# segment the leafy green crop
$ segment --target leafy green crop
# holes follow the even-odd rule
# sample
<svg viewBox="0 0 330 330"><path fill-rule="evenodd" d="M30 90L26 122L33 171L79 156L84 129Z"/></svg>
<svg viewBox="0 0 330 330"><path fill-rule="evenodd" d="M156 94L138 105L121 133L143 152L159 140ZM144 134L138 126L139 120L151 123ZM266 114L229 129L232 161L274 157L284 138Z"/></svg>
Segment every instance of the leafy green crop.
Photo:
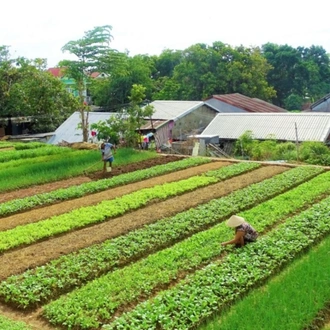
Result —
<svg viewBox="0 0 330 330"><path fill-rule="evenodd" d="M121 185L131 183L163 174L168 173L182 169L203 164L210 162L210 160L206 158L197 158L188 158L171 163L152 167L148 169L141 170L119 175L110 179L106 179L84 183L80 185L64 188L49 192L10 201L0 204L0 216L8 215L20 211L30 209L36 206L45 205L74 198L81 197L85 195L101 191Z"/></svg>
<svg viewBox="0 0 330 330"><path fill-rule="evenodd" d="M242 249L233 250L221 263L212 263L188 277L176 286L160 293L154 298L137 305L133 310L117 318L113 323L103 327L108 330L115 329L130 329L134 324L134 329L154 329L158 328L167 329L186 329L195 326L205 318L232 302L257 284L261 283L282 266L290 261L300 253L330 231L330 197L294 217L289 219L267 235Z"/></svg>

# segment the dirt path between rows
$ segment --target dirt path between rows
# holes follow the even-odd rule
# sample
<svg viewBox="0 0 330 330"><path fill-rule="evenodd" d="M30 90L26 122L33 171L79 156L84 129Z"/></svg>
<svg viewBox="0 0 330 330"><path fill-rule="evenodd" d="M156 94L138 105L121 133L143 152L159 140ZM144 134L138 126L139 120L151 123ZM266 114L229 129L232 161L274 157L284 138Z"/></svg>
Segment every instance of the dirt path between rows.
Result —
<svg viewBox="0 0 330 330"><path fill-rule="evenodd" d="M283 172L290 168L282 166L264 166L264 167L219 183L190 192L180 196L156 203L117 218L112 219L103 223L69 233L68 234L22 248L14 251L8 252L0 256L0 278L3 279L11 275L20 273L28 269L45 263L60 256L126 233L149 223L155 222L159 219L175 215L175 214L209 201L215 198L219 198L232 192L247 186L253 183L261 181ZM40 318L40 310L23 313L12 309L4 304L0 304L0 310L1 314L12 319L25 322L35 330L54 330L59 328L53 327L44 320ZM219 162L200 166L195 168L181 171L157 178L158 184L162 182L176 181L212 169L218 168L224 165ZM119 195L119 189L122 189L121 193L124 194L125 189L135 190L137 185L142 189L144 184L148 186L156 184L156 178L134 184L135 188L126 186L111 189L108 193L116 189Z"/></svg>
<svg viewBox="0 0 330 330"><path fill-rule="evenodd" d="M11 275L16 274L45 263L60 256L83 248L126 233L132 230L153 222L159 219L170 216L209 201L212 199L221 197L231 192L247 186L255 182L259 182L267 178L271 177L288 169L287 167L275 166L265 166L256 170L210 186L198 189L195 191L163 201L152 204L148 206L124 215L93 226L71 232L64 235L14 250L6 253L0 256L0 279L2 280ZM223 164L211 163L194 168L163 176L157 178L157 183L174 181L212 169L219 168ZM136 184L141 189L145 183L148 186L155 184L155 180L147 180ZM133 184L132 187L125 186L116 188L118 194L118 189L122 189L121 193L124 194L126 189L134 189ZM110 199L113 190L107 192ZM23 220L25 216L20 214L19 217Z"/></svg>

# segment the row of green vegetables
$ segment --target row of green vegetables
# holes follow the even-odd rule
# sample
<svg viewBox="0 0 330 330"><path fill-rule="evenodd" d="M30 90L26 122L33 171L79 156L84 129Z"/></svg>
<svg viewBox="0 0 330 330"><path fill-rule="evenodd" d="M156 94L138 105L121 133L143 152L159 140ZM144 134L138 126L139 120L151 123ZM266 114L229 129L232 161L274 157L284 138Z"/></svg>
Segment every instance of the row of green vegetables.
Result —
<svg viewBox="0 0 330 330"><path fill-rule="evenodd" d="M298 258L283 271L280 275L276 276L264 286L255 290L213 320L202 326L202 329L243 330L255 330L258 324L258 329L281 330L321 329L325 322L327 313L326 309L330 301L330 292L329 279L330 261L329 255L330 247L330 236L328 235L322 242L301 258Z"/></svg>
<svg viewBox="0 0 330 330"><path fill-rule="evenodd" d="M151 293L178 278L182 272L188 272L210 261L215 257L219 257L224 250L231 251L220 247L220 242L228 239L229 232L224 223L222 223L206 231L201 232L169 248L150 255L146 258L121 269L116 270L63 297L45 307L45 312L52 322L60 324L64 322L68 325L68 316L70 320L69 326L87 329L98 327L107 320L111 319L118 308L134 303L137 299L150 297ZM310 184L299 188L291 196L290 192L280 196L270 203L278 206L269 213L269 203L266 202L258 206L259 216L250 221L260 233L289 214L298 210L309 200L300 194L308 191L314 186ZM297 202L291 201L291 197L302 196ZM238 209L243 207L236 201ZM250 219L249 210L245 216ZM283 210L279 205L287 206ZM329 187L322 186L329 192ZM314 198L319 197L314 193ZM326 179L330 178L329 174Z"/></svg>
<svg viewBox="0 0 330 330"><path fill-rule="evenodd" d="M75 209L70 212L49 218L38 222L16 227L0 233L0 251L5 251L23 244L30 244L39 240L97 223L102 222L110 218L122 215L127 212L134 210L156 200L166 199L205 186L218 182L221 177L228 178L258 167L257 163L243 163L221 168L214 175L208 176L206 175L196 176L180 181L159 185L149 188L142 189L120 197L110 200L105 200L96 205Z"/></svg>
<svg viewBox="0 0 330 330"><path fill-rule="evenodd" d="M32 330L32 328L25 323L20 321L15 321L8 318L0 315L0 329L3 330Z"/></svg>
<svg viewBox="0 0 330 330"><path fill-rule="evenodd" d="M92 166L93 171L101 170L103 165L100 158L100 152L97 150L73 150L63 153L62 152L62 157L57 157L48 162L40 161L40 157L33 158L37 161L34 163L23 164L20 166L12 167L8 166L5 170L0 170L0 192L8 191L21 188L29 187L33 185L41 184L71 178L77 176L81 176L88 167ZM160 156L154 152L147 151L142 153L133 149L123 148L117 150L115 161L116 166L118 166L141 161ZM59 147L52 146L51 148L57 148ZM47 147L39 149L48 149Z"/></svg>
<svg viewBox="0 0 330 330"><path fill-rule="evenodd" d="M47 155L62 154L75 153L76 150L67 147L63 147L53 146L51 144L51 146L47 146L40 148L25 149L19 150L10 150L3 152L0 153L0 163L7 162L13 160L38 157Z"/></svg>
<svg viewBox="0 0 330 330"><path fill-rule="evenodd" d="M28 142L4 141L0 141L0 149L9 148L13 148L17 150L33 149L45 147L49 146L48 144L41 142Z"/></svg>
<svg viewBox="0 0 330 330"><path fill-rule="evenodd" d="M0 294L3 299L16 305L20 308L29 308L53 298L105 273L115 267L120 266L132 260L169 245L209 226L213 225L231 215L254 205L259 201L268 199L320 173L321 169L313 167L299 167L234 192L227 196L181 213L169 218L164 219L123 236L107 241L103 244L84 249L76 253L54 260L48 264L9 278L0 284ZM262 209L273 207L268 205L282 203L282 216L290 213L293 209L315 200L315 198L329 191L329 187L325 183L330 177L330 172L326 172L305 183L294 190L277 197L276 201L266 203ZM261 209L255 219L260 219L264 214ZM222 234L217 232L220 238L227 230L221 227ZM216 244L217 239L208 243ZM221 171L211 171L216 175ZM295 200L294 207L290 204ZM217 247L212 253L217 253ZM238 164L233 166L238 168Z"/></svg>
<svg viewBox="0 0 330 330"><path fill-rule="evenodd" d="M133 309L117 318L110 324L103 326L103 329L188 329L197 325L205 319L225 306L235 301L250 290L261 284L272 275L277 272L285 265L330 232L330 199L329 197L296 216L289 218L283 223L253 244L248 245L243 249L237 249L228 254L222 261L212 263L190 275L173 288L160 292L157 296L138 305ZM46 314L55 319L60 311L58 307L52 315L52 304L45 307ZM87 329L85 323L81 322L80 329Z"/></svg>
<svg viewBox="0 0 330 330"><path fill-rule="evenodd" d="M66 152L59 152L61 153L56 153L48 155L48 154L36 157L27 158L23 158L11 160L4 162L0 162L0 171L2 170L6 170L10 168L21 167L19 166L35 165L39 163L44 163L56 161L57 161L64 158L62 157L68 157L68 153ZM89 154L91 152L87 150L75 150L70 153L70 157L78 157L81 155Z"/></svg>
<svg viewBox="0 0 330 330"><path fill-rule="evenodd" d="M116 176L109 179L103 179L65 188L59 189L49 192L23 198L13 200L0 204L0 216L2 216L21 211L30 209L36 206L41 206L66 200L80 197L105 190L110 188L135 182L180 170L204 164L211 162L211 160L207 158L195 157L197 158L187 158L170 163L156 166L146 169L127 173Z"/></svg>

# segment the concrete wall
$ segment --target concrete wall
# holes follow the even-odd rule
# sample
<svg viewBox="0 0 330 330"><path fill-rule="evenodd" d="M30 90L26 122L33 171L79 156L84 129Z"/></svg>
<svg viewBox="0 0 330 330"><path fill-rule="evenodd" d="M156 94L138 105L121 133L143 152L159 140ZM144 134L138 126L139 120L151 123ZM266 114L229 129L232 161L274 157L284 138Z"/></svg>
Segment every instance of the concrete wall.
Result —
<svg viewBox="0 0 330 330"><path fill-rule="evenodd" d="M218 113L214 110L211 109L204 105L199 108L181 118L176 120L172 131L172 136L173 140L187 140L187 136L201 133L205 128L213 119Z"/></svg>

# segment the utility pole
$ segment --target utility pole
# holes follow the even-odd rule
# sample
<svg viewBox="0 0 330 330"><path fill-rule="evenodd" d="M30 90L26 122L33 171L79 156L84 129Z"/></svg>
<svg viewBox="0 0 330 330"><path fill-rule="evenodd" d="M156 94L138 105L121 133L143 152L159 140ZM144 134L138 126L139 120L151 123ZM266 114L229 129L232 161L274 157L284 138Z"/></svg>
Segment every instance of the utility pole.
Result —
<svg viewBox="0 0 330 330"><path fill-rule="evenodd" d="M295 121L295 130L296 142L297 158L298 163L299 161L299 147L298 134L297 125Z"/></svg>

